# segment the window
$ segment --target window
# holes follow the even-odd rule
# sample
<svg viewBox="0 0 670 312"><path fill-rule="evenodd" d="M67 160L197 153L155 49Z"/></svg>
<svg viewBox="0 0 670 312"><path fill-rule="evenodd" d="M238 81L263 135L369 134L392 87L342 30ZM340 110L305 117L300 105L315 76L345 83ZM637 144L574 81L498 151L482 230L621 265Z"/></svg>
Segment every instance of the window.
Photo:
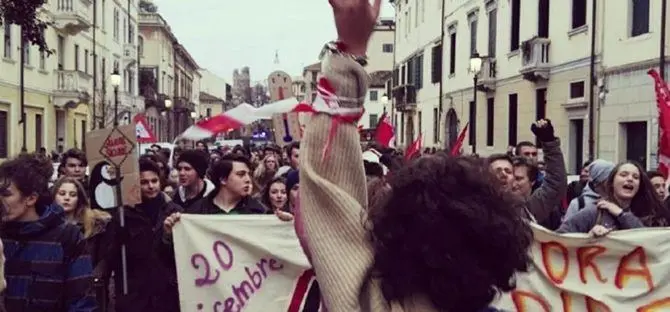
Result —
<svg viewBox="0 0 670 312"><path fill-rule="evenodd" d="M382 47L382 52L385 53L393 53L393 44L383 44Z"/></svg>
<svg viewBox="0 0 670 312"><path fill-rule="evenodd" d="M421 21L424 22L425 22L425 0L420 0L421 2L420 7L421 5Z"/></svg>
<svg viewBox="0 0 670 312"><path fill-rule="evenodd" d="M58 35L57 52L56 52L58 56L58 70L62 70L64 69L65 57L65 40L64 36Z"/></svg>
<svg viewBox="0 0 670 312"><path fill-rule="evenodd" d="M410 28L411 23L412 11L412 7L408 8L407 17L407 33L408 35L411 31L411 26Z"/></svg>
<svg viewBox="0 0 670 312"><path fill-rule="evenodd" d="M406 65L407 67L407 84L414 85L415 85L416 81L415 80L415 58L413 57L408 60Z"/></svg>
<svg viewBox="0 0 670 312"><path fill-rule="evenodd" d="M586 25L587 13L587 0L572 0L572 30Z"/></svg>
<svg viewBox="0 0 670 312"><path fill-rule="evenodd" d="M35 149L36 151L43 147L43 124L42 115L40 114L36 114L35 117L35 136L36 134L35 143Z"/></svg>
<svg viewBox="0 0 670 312"><path fill-rule="evenodd" d="M393 87L395 87L399 85L400 75L400 69L396 67L393 71L393 76L392 81Z"/></svg>
<svg viewBox="0 0 670 312"><path fill-rule="evenodd" d="M579 81L577 82L572 82L569 87L570 89L570 99L583 99L585 96L585 82L583 81Z"/></svg>
<svg viewBox="0 0 670 312"><path fill-rule="evenodd" d="M400 85L405 85L406 79L406 65L403 65L401 68L401 80Z"/></svg>
<svg viewBox="0 0 670 312"><path fill-rule="evenodd" d="M478 23L476 14L472 13L468 17L470 28L470 55L474 54L477 50L477 27Z"/></svg>
<svg viewBox="0 0 670 312"><path fill-rule="evenodd" d="M423 132L422 125L422 113L420 110L418 113L417 120L418 118L418 124L419 134L420 136Z"/></svg>
<svg viewBox="0 0 670 312"><path fill-rule="evenodd" d="M135 93L135 72L131 70L130 70L127 72L128 76L128 88L127 90L129 94L134 95Z"/></svg>
<svg viewBox="0 0 670 312"><path fill-rule="evenodd" d="M81 148L81 149L86 150L86 143L85 138L87 130L87 124L86 120L81 120L80 124L81 124L80 132Z"/></svg>
<svg viewBox="0 0 670 312"><path fill-rule="evenodd" d="M86 49L84 52L84 72L88 74L89 72L89 51Z"/></svg>
<svg viewBox="0 0 670 312"><path fill-rule="evenodd" d="M475 145L476 143L476 105L474 101L470 101L469 104L469 129L468 134L469 138L468 139L469 145Z"/></svg>
<svg viewBox="0 0 670 312"><path fill-rule="evenodd" d="M45 52L40 51L39 56L39 69L44 70L46 67L46 56Z"/></svg>
<svg viewBox="0 0 670 312"><path fill-rule="evenodd" d="M78 71L79 69L79 45L75 44L74 49L74 70Z"/></svg>
<svg viewBox="0 0 670 312"><path fill-rule="evenodd" d="M512 0L511 7L511 28L510 33L511 31L510 42L510 51L515 51L519 49L520 43L520 0Z"/></svg>
<svg viewBox="0 0 670 312"><path fill-rule="evenodd" d="M455 74L456 68L456 32L454 32L450 34L450 61L449 74L451 75Z"/></svg>
<svg viewBox="0 0 670 312"><path fill-rule="evenodd" d="M649 0L632 0L631 25L631 37L635 37L649 32L650 7Z"/></svg>
<svg viewBox="0 0 670 312"><path fill-rule="evenodd" d="M419 23L419 9L420 3L419 5L419 0L415 0L415 5L414 7L416 8L415 13L415 27L418 27Z"/></svg>
<svg viewBox="0 0 670 312"><path fill-rule="evenodd" d="M400 132L395 132L399 135L401 144L405 142L405 135L404 131L405 121L405 117L404 113L401 113L400 116Z"/></svg>
<svg viewBox="0 0 670 312"><path fill-rule="evenodd" d="M491 8L488 13L488 56L494 58L495 58L496 54L496 49L497 27L497 8Z"/></svg>
<svg viewBox="0 0 670 312"><path fill-rule="evenodd" d="M370 101L378 101L378 91L376 90L371 90L369 96Z"/></svg>
<svg viewBox="0 0 670 312"><path fill-rule="evenodd" d="M431 53L431 83L437 83L441 80L442 70L442 44L433 47Z"/></svg>
<svg viewBox="0 0 670 312"><path fill-rule="evenodd" d="M518 94L509 94L508 99L508 146L516 146L517 142L518 115Z"/></svg>
<svg viewBox="0 0 670 312"><path fill-rule="evenodd" d="M0 111L0 158L8 158L8 140L9 136L8 121L8 113L5 111Z"/></svg>
<svg viewBox="0 0 670 312"><path fill-rule="evenodd" d="M433 122L433 142L434 144L438 144L439 138L439 128L441 117L440 113L438 108L433 108L433 117L434 115Z"/></svg>
<svg viewBox="0 0 670 312"><path fill-rule="evenodd" d="M414 66L415 66L414 73L415 77L414 79L414 83L416 87L417 90L422 89L423 85L423 58L424 58L423 54L421 54L415 57Z"/></svg>
<svg viewBox="0 0 670 312"><path fill-rule="evenodd" d="M125 18L123 18L122 25L122 30L121 34L123 37L123 43L129 42L127 37L128 33L128 29L127 22Z"/></svg>
<svg viewBox="0 0 670 312"><path fill-rule="evenodd" d="M206 111L206 117L211 117L211 113L212 109L211 108L207 108Z"/></svg>
<svg viewBox="0 0 670 312"><path fill-rule="evenodd" d="M143 57L144 49L144 41L142 37L138 37L138 51L139 57Z"/></svg>
<svg viewBox="0 0 670 312"><path fill-rule="evenodd" d="M31 64L30 59L31 53L31 46L30 42L23 40L21 40L25 42L23 42L23 60L24 65L29 65Z"/></svg>
<svg viewBox="0 0 670 312"><path fill-rule="evenodd" d="M113 37L115 41L118 41L119 39L120 29L119 31L120 25L120 14L117 8L114 9L113 22Z"/></svg>
<svg viewBox="0 0 670 312"><path fill-rule="evenodd" d="M5 22L4 27L4 58L11 59L12 57L12 50L11 29L11 24Z"/></svg>
<svg viewBox="0 0 670 312"><path fill-rule="evenodd" d="M378 115L376 114L370 114L369 117L369 128L376 128L378 123Z"/></svg>
<svg viewBox="0 0 670 312"><path fill-rule="evenodd" d="M486 137L486 142L487 146L494 146L494 118L495 120L494 111L494 98L488 98L487 101L487 114Z"/></svg>
<svg viewBox="0 0 670 312"><path fill-rule="evenodd" d="M405 23L405 36L406 38L409 32L409 26L411 22L409 18L409 14L407 10L405 13L405 19L403 20L407 21Z"/></svg>
<svg viewBox="0 0 670 312"><path fill-rule="evenodd" d="M106 0L102 0L101 3L101 16L100 14L101 20L101 26L102 30L106 30Z"/></svg>

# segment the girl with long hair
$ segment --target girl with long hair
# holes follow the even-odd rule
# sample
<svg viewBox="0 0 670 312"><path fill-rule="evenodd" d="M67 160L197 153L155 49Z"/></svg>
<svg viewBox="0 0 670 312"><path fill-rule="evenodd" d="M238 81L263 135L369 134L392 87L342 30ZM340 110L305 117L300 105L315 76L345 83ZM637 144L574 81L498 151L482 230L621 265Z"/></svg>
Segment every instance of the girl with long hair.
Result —
<svg viewBox="0 0 670 312"><path fill-rule="evenodd" d="M265 205L268 209L268 213L273 213L276 211L288 211L288 197L287 193L286 182L284 178L279 177L271 180L267 183L262 192L261 197L261 203Z"/></svg>
<svg viewBox="0 0 670 312"><path fill-rule="evenodd" d="M263 159L258 165L254 171L253 176L254 187L257 192L263 192L262 187L266 186L269 181L272 180L279 167L277 158L273 155L266 155Z"/></svg>
<svg viewBox="0 0 670 312"><path fill-rule="evenodd" d="M603 236L613 230L621 230L645 227L660 227L669 225L670 217L668 211L659 199L649 178L641 166L632 160L616 165L605 182L605 195L593 205L584 208L563 222L557 232L562 233L589 233L595 236Z"/></svg>

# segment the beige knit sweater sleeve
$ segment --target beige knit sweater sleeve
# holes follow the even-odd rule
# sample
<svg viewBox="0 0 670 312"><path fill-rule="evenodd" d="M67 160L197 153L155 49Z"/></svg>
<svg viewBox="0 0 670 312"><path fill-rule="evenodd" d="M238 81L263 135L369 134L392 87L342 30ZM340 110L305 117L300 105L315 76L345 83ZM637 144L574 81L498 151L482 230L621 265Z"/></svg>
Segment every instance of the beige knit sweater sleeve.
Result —
<svg viewBox="0 0 670 312"><path fill-rule="evenodd" d="M340 124L335 137L331 143L331 150L326 159L322 161L322 151L328 139L332 118L325 114L317 114L312 117L307 126L301 143L300 164L300 221L303 233L301 240L305 243L318 279L323 298L330 312L337 311L349 312L373 309L370 305L370 298L365 295L361 296L362 288L367 288L367 275L373 260L373 249L366 236L366 231L363 226L363 213L367 205L367 190L358 131L355 124ZM348 101L340 101L340 107L361 107L366 94L369 78L362 66L347 57L332 55L323 62L322 71L333 87L338 97L352 99Z"/></svg>

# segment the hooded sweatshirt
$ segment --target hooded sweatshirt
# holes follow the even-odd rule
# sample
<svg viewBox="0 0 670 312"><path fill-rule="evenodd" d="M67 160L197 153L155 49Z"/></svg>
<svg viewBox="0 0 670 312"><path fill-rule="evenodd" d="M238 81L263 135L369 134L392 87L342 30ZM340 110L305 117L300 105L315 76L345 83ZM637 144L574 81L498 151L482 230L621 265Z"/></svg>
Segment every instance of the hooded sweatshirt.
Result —
<svg viewBox="0 0 670 312"><path fill-rule="evenodd" d="M8 284L5 293L5 304L7 311L54 311L87 312L96 310L96 302L89 292L92 282L92 262L86 251L86 243L80 230L76 225L65 222L65 214L60 206L53 204L46 207L38 220L30 222L6 222L3 229L2 238L5 247L6 267L5 276Z"/></svg>
<svg viewBox="0 0 670 312"><path fill-rule="evenodd" d="M596 184L600 184L605 182L616 165L609 161L598 159L589 164L589 177L590 181L583 190L581 194L584 201L584 206L579 208L579 196L571 201L567 209L563 220L566 220L574 215L582 209L593 206L602 197L594 190L593 185Z"/></svg>
<svg viewBox="0 0 670 312"><path fill-rule="evenodd" d="M205 197L215 189L215 185L208 179L203 179L205 184L203 190L198 195L191 199L187 199L186 195L186 191L185 187L180 185L176 193L174 194L172 199L174 203L181 207L185 209L189 207L196 202Z"/></svg>

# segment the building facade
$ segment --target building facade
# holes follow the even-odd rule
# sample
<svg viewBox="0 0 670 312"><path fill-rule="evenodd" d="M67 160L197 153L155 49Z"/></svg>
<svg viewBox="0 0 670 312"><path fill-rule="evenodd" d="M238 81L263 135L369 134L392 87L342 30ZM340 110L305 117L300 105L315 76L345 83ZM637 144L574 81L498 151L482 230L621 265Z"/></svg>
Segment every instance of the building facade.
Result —
<svg viewBox="0 0 670 312"><path fill-rule="evenodd" d="M253 99L252 98L250 71L249 67L244 67L240 70L236 69L233 72L233 99L237 104L244 103L252 103Z"/></svg>
<svg viewBox="0 0 670 312"><path fill-rule="evenodd" d="M604 30L603 41L602 68L599 67L597 85L598 119L596 135L598 157L618 162L629 160L635 161L649 169L657 168L658 124L658 115L652 78L646 73L651 68L659 69L660 45L668 46L668 42L662 43L660 36L661 30L661 1L638 0L636 1L599 1L599 11L604 21L600 29ZM670 71L670 67L666 66L665 72Z"/></svg>
<svg viewBox="0 0 670 312"><path fill-rule="evenodd" d="M367 51L368 63L365 67L366 71L370 73L378 71L391 71L393 67L394 43L395 22L393 18L382 18L377 23L372 34L369 42Z"/></svg>
<svg viewBox="0 0 670 312"><path fill-rule="evenodd" d="M183 45L179 43L166 20L159 13L142 11L139 15L140 23L139 53L140 69L140 91L145 101L147 119L154 132L162 142L171 141L182 132L199 117L198 106L200 91L200 68Z"/></svg>
<svg viewBox="0 0 670 312"><path fill-rule="evenodd" d="M321 62L319 62L306 66L303 70L303 81L305 90L304 93L305 100L309 103L313 102L316 96L316 88L318 80L319 75L321 71Z"/></svg>
<svg viewBox="0 0 670 312"><path fill-rule="evenodd" d="M200 92L204 92L208 94L221 99L226 100L232 99L232 86L224 79L206 69L201 68L199 71L201 77L200 82Z"/></svg>
<svg viewBox="0 0 670 312"><path fill-rule="evenodd" d="M121 4L113 1L85 1L65 0L47 2L40 14L54 22L45 32L45 39L53 55L42 53L34 46L26 45L21 49L20 31L16 26L4 24L2 28L3 44L0 85L0 159L17 154L23 146L22 127L16 127L20 121L21 86L20 82L21 60L23 55L24 90L26 137L26 150L33 151L43 147L49 151L63 151L73 147L83 148L85 144L85 134L92 129L109 126L113 121L114 88L109 84L110 76L116 68L123 79L118 91L120 122L130 122L133 114L143 110L143 103L137 92L137 7L135 2Z"/></svg>
<svg viewBox="0 0 670 312"><path fill-rule="evenodd" d="M396 29L395 34L393 81L392 87L393 115L393 122L396 134L396 145L405 146L413 141L422 133L423 140L422 145L428 147L442 145L437 129L439 117L441 114L439 96L439 78L442 52L440 42L441 38L442 0L395 0L393 3L395 10Z"/></svg>

